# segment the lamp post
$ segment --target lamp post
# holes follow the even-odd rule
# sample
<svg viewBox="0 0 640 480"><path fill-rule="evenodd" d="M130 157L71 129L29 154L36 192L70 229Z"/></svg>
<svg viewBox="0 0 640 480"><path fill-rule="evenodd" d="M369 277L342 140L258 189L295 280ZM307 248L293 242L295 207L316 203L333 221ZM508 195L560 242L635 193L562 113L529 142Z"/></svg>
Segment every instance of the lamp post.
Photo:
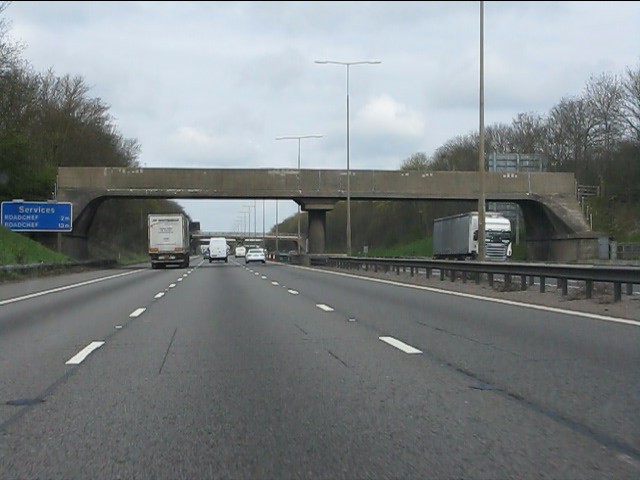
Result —
<svg viewBox="0 0 640 480"><path fill-rule="evenodd" d="M480 261L484 261L486 248L485 241L485 195L484 174L485 170L484 149L484 65L483 42L483 19L484 15L483 8L483 1L480 1L480 67L479 120L479 166L478 170L479 178L478 220L478 256Z"/></svg>
<svg viewBox="0 0 640 480"><path fill-rule="evenodd" d="M347 224L346 228L347 244L347 255L351 255L351 217L350 194L350 154L349 121L349 67L353 65L373 65L382 63L379 61L361 61L347 62L323 60L322 61L316 60L315 63L320 64L332 64L346 66L346 156L347 178Z"/></svg>
<svg viewBox="0 0 640 480"><path fill-rule="evenodd" d="M276 260L279 260L279 235L278 214L278 199L276 199L275 210L275 215L276 241L275 239L276 244L275 251L276 256Z"/></svg>
<svg viewBox="0 0 640 480"><path fill-rule="evenodd" d="M257 236L257 215L256 206L256 202L254 199L254 204L252 205L243 205L244 208L247 208L249 215L248 230L249 228L249 236L251 236L251 209L255 210L254 211L254 240Z"/></svg>
<svg viewBox="0 0 640 480"><path fill-rule="evenodd" d="M297 140L298 144L297 163L297 167L300 171L300 161L301 141L302 139L315 138L322 138L324 135L310 135L290 136L278 137L277 136L276 140ZM301 239L300 224L300 205L298 202L297 227L297 236L298 254L300 254L300 243ZM298 181L299 177L300 173L298 173ZM300 183L299 185L299 191L300 189Z"/></svg>
<svg viewBox="0 0 640 480"><path fill-rule="evenodd" d="M242 210L243 216L243 220L246 213L247 215L248 213L248 220L246 224L248 228L248 236L247 233L247 228L245 227L243 232L245 237L249 236L250 238L251 222L251 210L249 206L243 204L243 208L247 208L247 210ZM246 240L245 238L245 242L246 244Z"/></svg>

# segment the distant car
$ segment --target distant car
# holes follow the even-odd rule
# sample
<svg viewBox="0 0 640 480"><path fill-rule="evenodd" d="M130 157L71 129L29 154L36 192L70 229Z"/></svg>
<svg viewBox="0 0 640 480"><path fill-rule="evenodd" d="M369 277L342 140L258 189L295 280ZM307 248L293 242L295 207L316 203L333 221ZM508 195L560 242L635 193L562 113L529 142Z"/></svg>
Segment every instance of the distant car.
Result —
<svg viewBox="0 0 640 480"><path fill-rule="evenodd" d="M266 258L264 249L260 248L252 248L247 251L245 258L245 263L247 264L251 262L257 262L266 263Z"/></svg>
<svg viewBox="0 0 640 480"><path fill-rule="evenodd" d="M237 246L235 249L235 254L234 254L236 258L243 257L245 257L246 253L246 247L242 246Z"/></svg>

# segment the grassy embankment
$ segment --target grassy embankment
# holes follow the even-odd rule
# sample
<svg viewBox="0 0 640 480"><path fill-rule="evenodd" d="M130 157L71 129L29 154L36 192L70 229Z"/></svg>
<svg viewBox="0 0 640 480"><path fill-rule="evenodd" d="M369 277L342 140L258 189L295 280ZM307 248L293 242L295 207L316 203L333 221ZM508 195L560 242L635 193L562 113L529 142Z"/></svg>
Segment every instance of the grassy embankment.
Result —
<svg viewBox="0 0 640 480"><path fill-rule="evenodd" d="M60 264L73 263L74 259L49 249L22 234L14 232L0 225L0 266L39 264ZM118 252L92 245L91 252L92 258L117 259L119 264L125 265L148 262L148 255L130 252ZM9 280L18 278L29 273L16 271L0 271L0 280Z"/></svg>
<svg viewBox="0 0 640 480"><path fill-rule="evenodd" d="M69 257L50 250L38 243L18 233L14 232L0 225L0 265L17 265L39 263L62 263L72 261Z"/></svg>

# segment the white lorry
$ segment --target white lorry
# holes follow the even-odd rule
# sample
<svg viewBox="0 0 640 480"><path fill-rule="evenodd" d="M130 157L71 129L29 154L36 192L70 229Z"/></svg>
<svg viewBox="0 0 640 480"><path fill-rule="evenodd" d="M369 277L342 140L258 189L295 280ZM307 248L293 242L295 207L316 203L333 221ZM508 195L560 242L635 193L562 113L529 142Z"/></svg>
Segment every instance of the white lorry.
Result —
<svg viewBox="0 0 640 480"><path fill-rule="evenodd" d="M190 261L190 247L189 220L187 216L183 214L148 214L148 251L151 261L152 269L163 268L167 265L177 265L184 268L189 267Z"/></svg>
<svg viewBox="0 0 640 480"><path fill-rule="evenodd" d="M460 214L434 219L433 238L433 259L476 259L478 255L478 212L469 212ZM511 221L499 212L485 212L485 260L504 261L511 256L512 251L511 238Z"/></svg>

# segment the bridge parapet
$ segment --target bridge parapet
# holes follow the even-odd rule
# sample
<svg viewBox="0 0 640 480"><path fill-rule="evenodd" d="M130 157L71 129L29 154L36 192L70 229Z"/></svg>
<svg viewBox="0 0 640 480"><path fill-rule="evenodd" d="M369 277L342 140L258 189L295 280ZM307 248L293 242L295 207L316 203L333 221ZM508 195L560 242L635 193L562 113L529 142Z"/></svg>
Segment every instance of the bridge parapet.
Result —
<svg viewBox="0 0 640 480"><path fill-rule="evenodd" d="M112 196L203 198L267 198L271 199L322 198L341 200L346 198L346 170L237 169L176 169L97 167L60 167L58 175L58 191L60 195L69 195L80 191L94 195L100 194ZM351 170L350 194L353 200L382 199L475 199L479 197L477 172L431 172L371 170ZM501 200L522 199L529 195L564 195L575 196L575 183L573 174L540 172L530 173L485 172L485 193L488 200Z"/></svg>

